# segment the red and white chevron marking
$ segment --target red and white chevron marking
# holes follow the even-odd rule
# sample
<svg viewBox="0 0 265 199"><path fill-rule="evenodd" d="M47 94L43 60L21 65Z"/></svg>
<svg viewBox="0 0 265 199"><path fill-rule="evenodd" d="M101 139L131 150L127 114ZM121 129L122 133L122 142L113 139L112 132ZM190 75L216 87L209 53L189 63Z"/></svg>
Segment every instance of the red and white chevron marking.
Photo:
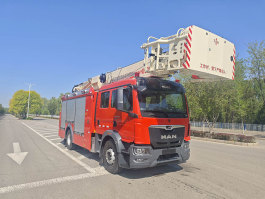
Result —
<svg viewBox="0 0 265 199"><path fill-rule="evenodd" d="M188 37L186 38L186 42L184 44L185 49L184 50L184 58L186 54L186 60L183 64L182 62L182 66L186 69L188 69L190 66L189 62L190 62L191 49L192 37L191 38L192 34L192 26L190 26L189 29Z"/></svg>
<svg viewBox="0 0 265 199"><path fill-rule="evenodd" d="M234 46L233 53L233 65L232 76L232 80L234 80L235 74L235 48Z"/></svg>

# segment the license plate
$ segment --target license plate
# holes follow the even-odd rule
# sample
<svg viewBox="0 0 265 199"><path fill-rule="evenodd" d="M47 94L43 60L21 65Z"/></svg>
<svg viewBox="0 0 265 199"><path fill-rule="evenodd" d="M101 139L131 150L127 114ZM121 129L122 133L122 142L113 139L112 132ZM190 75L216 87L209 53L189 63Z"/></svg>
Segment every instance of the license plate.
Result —
<svg viewBox="0 0 265 199"><path fill-rule="evenodd" d="M176 149L166 149L162 150L162 155L172 154L176 153Z"/></svg>

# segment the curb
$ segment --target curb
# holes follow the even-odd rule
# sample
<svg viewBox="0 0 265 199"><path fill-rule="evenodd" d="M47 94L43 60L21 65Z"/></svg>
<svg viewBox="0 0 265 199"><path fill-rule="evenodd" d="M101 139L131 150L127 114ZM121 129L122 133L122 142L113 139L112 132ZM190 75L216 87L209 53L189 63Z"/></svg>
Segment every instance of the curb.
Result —
<svg viewBox="0 0 265 199"><path fill-rule="evenodd" d="M257 142L255 143L250 143L238 142L234 141L222 140L214 139L204 138L191 136L192 139L206 141L221 143L236 145L243 146L254 146L258 144Z"/></svg>

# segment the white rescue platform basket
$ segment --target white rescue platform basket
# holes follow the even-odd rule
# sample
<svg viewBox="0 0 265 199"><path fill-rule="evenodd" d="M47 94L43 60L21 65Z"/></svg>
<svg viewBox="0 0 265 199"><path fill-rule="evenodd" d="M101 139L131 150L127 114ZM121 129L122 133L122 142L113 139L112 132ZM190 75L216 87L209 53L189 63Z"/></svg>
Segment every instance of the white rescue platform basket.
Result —
<svg viewBox="0 0 265 199"><path fill-rule="evenodd" d="M153 74L157 76L161 76L175 73L176 72L190 76L194 79L199 79L202 81L224 79L234 79L235 65L235 49L234 44L223 38L211 32L193 25L188 27L185 29L179 29L176 35L171 35L173 36L159 38L149 37L146 43L141 46L145 51L145 56L144 60L145 68L145 72ZM151 43L150 39L155 39Z"/></svg>

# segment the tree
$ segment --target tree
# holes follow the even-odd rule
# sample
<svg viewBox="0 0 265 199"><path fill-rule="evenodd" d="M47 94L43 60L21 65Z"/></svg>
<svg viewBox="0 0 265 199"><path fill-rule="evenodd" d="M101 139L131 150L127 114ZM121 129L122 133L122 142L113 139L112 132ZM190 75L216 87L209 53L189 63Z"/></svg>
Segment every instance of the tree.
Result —
<svg viewBox="0 0 265 199"><path fill-rule="evenodd" d="M9 104L9 112L21 118L25 118L26 117L28 102L29 91L20 90L16 92L15 92ZM30 113L35 114L39 114L41 111L42 102L39 94L34 91L31 91L30 102Z"/></svg>
<svg viewBox="0 0 265 199"><path fill-rule="evenodd" d="M4 107L5 113L5 114L9 113L9 108Z"/></svg>
<svg viewBox="0 0 265 199"><path fill-rule="evenodd" d="M56 114L59 115L61 111L61 98L65 95L71 94L67 92L68 93L63 94L62 92L60 95L57 99L57 109Z"/></svg>
<svg viewBox="0 0 265 199"><path fill-rule="evenodd" d="M49 100L46 98L42 98L43 106L42 107L41 114L44 115L50 115L50 113L48 109L48 104Z"/></svg>
<svg viewBox="0 0 265 199"><path fill-rule="evenodd" d="M19 117L24 118L26 117L27 108L27 104L28 96L25 90L20 90L16 92L15 93L10 101L9 106L9 112Z"/></svg>
<svg viewBox="0 0 265 199"><path fill-rule="evenodd" d="M257 42L249 44L248 49L249 57L248 61L249 67L248 66L250 77L250 78L254 80L254 85L257 96L260 97L264 105L265 101L265 41L261 41L263 42L257 43Z"/></svg>
<svg viewBox="0 0 265 199"><path fill-rule="evenodd" d="M192 116L198 118L203 121L207 121L208 126L211 133L214 125L219 118L221 112L222 106L223 94L221 90L222 90L222 86L220 86L224 83L222 81L219 81L215 82L208 82L186 83L185 88L186 86L186 94L188 98L189 102L190 110Z"/></svg>
<svg viewBox="0 0 265 199"><path fill-rule="evenodd" d="M0 105L0 115L1 115L5 114L5 110L3 106L2 105L1 103Z"/></svg>
<svg viewBox="0 0 265 199"><path fill-rule="evenodd" d="M48 102L48 108L49 112L51 115L55 115L56 113L56 112L58 105L58 100L54 97L52 97Z"/></svg>
<svg viewBox="0 0 265 199"><path fill-rule="evenodd" d="M42 98L43 104L41 113L44 115L59 115L59 114L61 110L61 97L65 95L66 94L61 93L59 97L58 98L54 97L50 98L52 99Z"/></svg>
<svg viewBox="0 0 265 199"><path fill-rule="evenodd" d="M226 81L203 82L196 82L196 83L188 81L184 83L186 89L186 93L190 109L190 116L191 120L197 120L206 121L211 129L213 125L216 121L223 122L240 122L244 123L252 118L257 112L257 108L253 107L254 104L257 103L255 94L253 93L252 82L251 80L246 80L246 65L245 60L241 59L237 59L236 64L235 79L234 81L224 80Z"/></svg>
<svg viewBox="0 0 265 199"><path fill-rule="evenodd" d="M257 42L249 44L248 50L249 56L248 62L249 64L248 66L250 77L253 80L253 84L256 95L258 98L260 103L256 104L256 106L259 106L259 110L256 116L256 118L255 122L258 123L264 123L265 109L265 41L263 41L259 43Z"/></svg>
<svg viewBox="0 0 265 199"><path fill-rule="evenodd" d="M32 114L36 114L36 115L41 113L42 101L40 95L34 91L31 91L30 96L30 113ZM28 91L27 92L28 94Z"/></svg>

